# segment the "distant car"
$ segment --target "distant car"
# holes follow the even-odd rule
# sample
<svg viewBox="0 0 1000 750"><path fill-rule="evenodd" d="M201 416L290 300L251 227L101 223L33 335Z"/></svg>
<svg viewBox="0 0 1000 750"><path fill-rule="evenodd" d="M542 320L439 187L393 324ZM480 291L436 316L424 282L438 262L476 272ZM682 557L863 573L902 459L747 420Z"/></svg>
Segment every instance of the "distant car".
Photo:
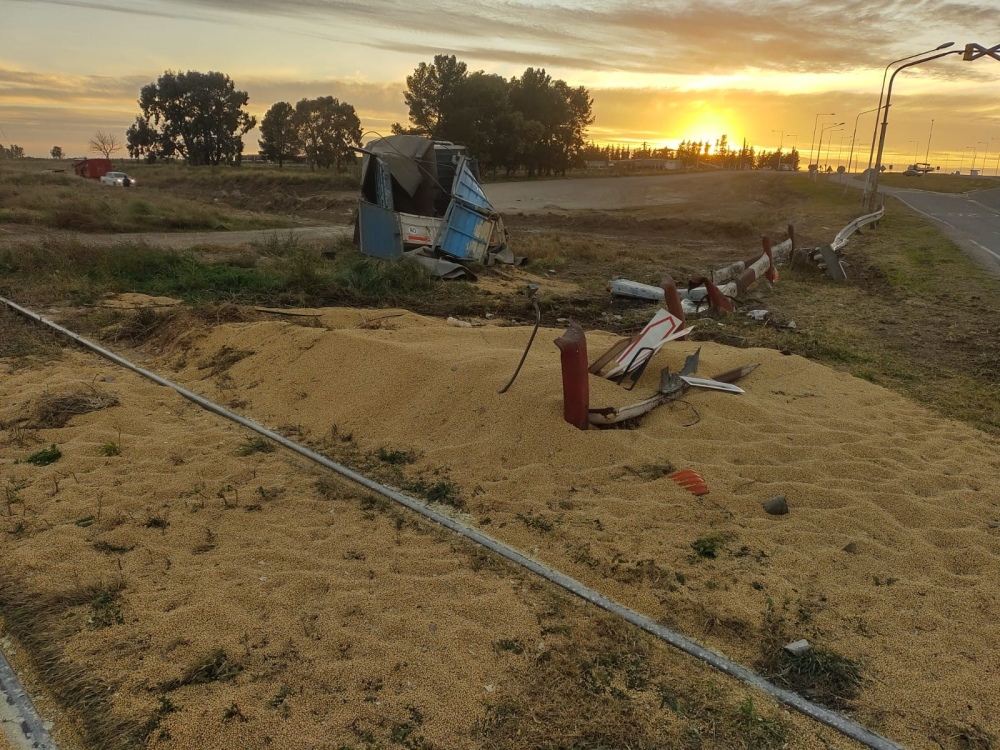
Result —
<svg viewBox="0 0 1000 750"><path fill-rule="evenodd" d="M927 163L916 163L908 166L908 167L903 173L904 175L915 176L919 176L934 171L934 167Z"/></svg>
<svg viewBox="0 0 1000 750"><path fill-rule="evenodd" d="M108 172L100 178L100 184L116 186L136 186L136 182L125 173L121 172Z"/></svg>

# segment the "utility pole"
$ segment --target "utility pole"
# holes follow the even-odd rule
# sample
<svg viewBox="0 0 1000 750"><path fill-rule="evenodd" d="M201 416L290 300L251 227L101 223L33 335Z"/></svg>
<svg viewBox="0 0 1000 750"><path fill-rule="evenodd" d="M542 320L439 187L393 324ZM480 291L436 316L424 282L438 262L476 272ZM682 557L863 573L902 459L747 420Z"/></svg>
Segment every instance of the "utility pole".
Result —
<svg viewBox="0 0 1000 750"><path fill-rule="evenodd" d="M818 117L823 116L834 116L836 113L817 113L814 119L814 129L813 131L810 149L810 156L809 171L812 171L813 159L813 149L815 142L816 129L818 124ZM816 165L816 171L818 171L818 162ZM821 133L821 139L822 137L822 131Z"/></svg>

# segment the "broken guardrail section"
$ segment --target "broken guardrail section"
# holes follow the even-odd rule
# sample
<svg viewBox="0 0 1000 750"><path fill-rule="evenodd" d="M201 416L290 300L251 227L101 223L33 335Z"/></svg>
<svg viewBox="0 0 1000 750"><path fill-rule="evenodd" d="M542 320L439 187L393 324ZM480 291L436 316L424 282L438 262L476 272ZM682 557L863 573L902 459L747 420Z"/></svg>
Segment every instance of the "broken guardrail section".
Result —
<svg viewBox="0 0 1000 750"><path fill-rule="evenodd" d="M824 270L833 279L839 281L845 281L847 277L842 251L847 245L849 240L855 233L859 233L864 226L875 224L884 217L884 206L880 206L877 211L858 217L841 229L830 243L816 248L799 248L793 253L791 263L792 268L801 267L811 263Z"/></svg>
<svg viewBox="0 0 1000 750"><path fill-rule="evenodd" d="M633 422L662 404L677 398L689 388L702 388L739 394L744 391L732 383L757 369L757 363L734 369L709 378L694 377L697 372L700 349L688 356L682 369L675 375L666 368L661 369L659 385L652 396L622 407L589 408L589 376L594 375L611 380L632 390L659 349L669 342L684 338L693 330L685 327L684 320L661 307L639 334L618 341L588 366L586 336L579 324L572 322L566 332L554 341L560 351L564 401L564 420L578 429L585 430L590 426L607 427Z"/></svg>
<svg viewBox="0 0 1000 750"><path fill-rule="evenodd" d="M762 278L774 283L778 278L776 265L787 260L795 250L794 226L788 225L788 239L774 246L767 236L762 237L762 252L747 259L734 262L712 272L711 277L704 275L690 279L686 289L679 289L671 277L665 276L661 286L657 287L625 279L616 279L609 282L608 289L612 295L659 301L665 301L672 314L682 317L697 312L701 303L707 301L709 308L729 314L735 310L732 300L748 290ZM676 302L671 298L675 292L678 298Z"/></svg>

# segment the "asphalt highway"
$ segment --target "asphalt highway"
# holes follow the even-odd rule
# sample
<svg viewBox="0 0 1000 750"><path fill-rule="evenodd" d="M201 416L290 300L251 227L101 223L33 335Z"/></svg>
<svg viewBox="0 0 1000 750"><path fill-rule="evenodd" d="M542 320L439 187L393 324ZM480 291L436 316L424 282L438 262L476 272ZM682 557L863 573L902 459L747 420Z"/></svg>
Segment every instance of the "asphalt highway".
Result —
<svg viewBox="0 0 1000 750"><path fill-rule="evenodd" d="M939 193L909 189L885 188L884 192L898 199L912 210L930 219L942 229L945 235L954 241L974 258L992 275L1000 277L1000 188L961 194Z"/></svg>

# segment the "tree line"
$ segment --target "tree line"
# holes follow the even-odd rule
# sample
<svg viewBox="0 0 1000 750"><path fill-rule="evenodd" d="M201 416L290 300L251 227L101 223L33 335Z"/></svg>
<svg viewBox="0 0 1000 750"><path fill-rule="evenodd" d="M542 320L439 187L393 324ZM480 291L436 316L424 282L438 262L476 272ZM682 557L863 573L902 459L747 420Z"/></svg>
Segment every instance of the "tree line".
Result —
<svg viewBox="0 0 1000 750"><path fill-rule="evenodd" d="M726 169L761 169L767 167L778 171L779 165L790 165L790 169L797 170L799 163L799 152L794 148L790 151L776 151L758 150L744 143L740 150L730 147L728 135L724 134L713 143L709 141L682 140L676 148L664 147L655 150L645 142L636 148L629 145L611 145L599 146L591 141L583 150L583 158L587 161L625 161L648 158L679 161L684 169L697 169L700 165Z"/></svg>
<svg viewBox="0 0 1000 750"><path fill-rule="evenodd" d="M25 153L23 147L13 143L9 146L5 147L0 144L0 160L12 159L10 160L25 159Z"/></svg>
<svg viewBox="0 0 1000 750"><path fill-rule="evenodd" d="M470 69L454 55L435 55L431 62L421 62L407 78L403 97L408 109L408 125L392 124L394 134L415 134L465 145L485 173L524 171L529 177L562 174L588 160L625 161L642 158L677 159L686 170L707 167L730 169L798 167L799 152L760 151L744 143L741 148L732 148L725 133L713 142L697 140L682 140L676 148L622 145L598 146L585 140L587 129L594 121L591 96L584 86L574 87L547 74L543 68L530 68L511 78ZM257 125L257 118L245 111L250 98L225 73L165 72L158 80L140 89L140 114L125 135L129 156L154 161L180 159L191 165L239 164L244 149L243 136ZM311 167L342 170L354 160L354 149L362 144L361 122L353 105L328 95L292 103L283 101L272 104L260 122L259 154L282 167L288 161L306 161ZM100 132L90 148L109 156L121 143Z"/></svg>
<svg viewBox="0 0 1000 750"><path fill-rule="evenodd" d="M525 170L529 176L560 174L581 163L587 127L593 122L592 99L584 87L573 87L548 75L544 69L527 68L522 75L508 79L481 71L472 72L453 55L436 55L431 63L422 62L406 80L404 98L409 114L409 125L393 124L392 132L415 134L465 145L486 172ZM191 165L235 164L242 160L244 135L257 125L257 119L245 110L250 99L225 73L167 71L154 82L142 87L138 101L140 113L127 131L125 143L130 157L150 161L181 159ZM287 160L305 160L312 168L343 168L353 160L353 148L361 145L361 124L353 105L329 96L273 104L261 119L260 155L283 166Z"/></svg>
<svg viewBox="0 0 1000 750"><path fill-rule="evenodd" d="M361 146L362 130L354 106L330 96L313 99L302 99L293 107L289 102L276 102L264 115L261 125L261 138L258 142L260 154L270 161L277 161L280 167L288 160L303 156L312 168L330 168L335 166L341 172L354 158L353 146Z"/></svg>
<svg viewBox="0 0 1000 750"><path fill-rule="evenodd" d="M436 55L431 63L421 63L407 79L404 100L409 110L409 127L397 123L392 126L393 133L412 133L465 145L484 171L490 173L503 169L508 175L523 168L529 176L560 174L582 163L586 129L593 122L592 99L584 86L572 87L563 80L555 80L542 69L528 67L522 75L508 79L481 71L469 72L466 64L452 55Z"/></svg>

